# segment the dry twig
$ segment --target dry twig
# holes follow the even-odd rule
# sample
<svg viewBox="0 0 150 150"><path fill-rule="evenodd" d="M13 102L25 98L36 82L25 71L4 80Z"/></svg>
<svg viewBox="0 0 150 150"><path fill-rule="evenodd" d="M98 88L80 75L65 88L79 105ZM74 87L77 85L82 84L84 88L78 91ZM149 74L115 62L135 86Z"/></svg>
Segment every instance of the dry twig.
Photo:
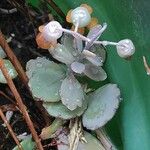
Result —
<svg viewBox="0 0 150 150"><path fill-rule="evenodd" d="M145 56L143 56L143 61L145 69L146 69L147 75L150 75L150 68L147 63Z"/></svg>
<svg viewBox="0 0 150 150"><path fill-rule="evenodd" d="M17 145L19 150L23 150L22 146L20 145L19 141L16 136L12 129L12 128L8 122L8 121L4 114L3 113L1 107L0 110L0 115L2 119L6 125L9 131Z"/></svg>
<svg viewBox="0 0 150 150"><path fill-rule="evenodd" d="M99 139L105 150L116 150L116 149L112 142L111 142L104 129L98 129L95 131L97 135L98 140Z"/></svg>
<svg viewBox="0 0 150 150"><path fill-rule="evenodd" d="M19 61L15 55L12 50L9 46L3 35L1 31L0 32L0 44L2 48L3 48L7 55L10 60L14 66L20 78L28 90L30 91L28 85L28 77L27 77L25 72L22 67ZM50 120L47 113L45 109L42 105L37 102L36 101L36 105L40 111L44 118L46 123L49 123Z"/></svg>
<svg viewBox="0 0 150 150"><path fill-rule="evenodd" d="M28 79L20 63L15 55L9 46L3 35L1 31L0 32L0 44L2 48L3 48L7 55L10 60L14 66L16 70L17 71L19 76L25 85L27 86L28 80Z"/></svg>
<svg viewBox="0 0 150 150"><path fill-rule="evenodd" d="M0 68L2 72L5 77L8 84L12 92L13 93L16 100L20 109L21 110L25 120L28 126L35 141L38 149L41 150L43 150L43 148L40 140L36 132L32 122L26 109L26 107L23 103L21 97L18 92L10 76L9 75L7 70L5 66L4 65L3 59L0 59Z"/></svg>
<svg viewBox="0 0 150 150"><path fill-rule="evenodd" d="M56 4L53 0L45 0L56 12L57 13L65 20L65 18L66 18L64 13L62 11Z"/></svg>
<svg viewBox="0 0 150 150"><path fill-rule="evenodd" d="M17 105L15 101L4 93L3 91L0 91L0 95L4 96L5 98L15 105Z"/></svg>
<svg viewBox="0 0 150 150"><path fill-rule="evenodd" d="M18 110L14 104L4 104L6 105L2 105L1 108L3 112L12 111L18 111Z"/></svg>

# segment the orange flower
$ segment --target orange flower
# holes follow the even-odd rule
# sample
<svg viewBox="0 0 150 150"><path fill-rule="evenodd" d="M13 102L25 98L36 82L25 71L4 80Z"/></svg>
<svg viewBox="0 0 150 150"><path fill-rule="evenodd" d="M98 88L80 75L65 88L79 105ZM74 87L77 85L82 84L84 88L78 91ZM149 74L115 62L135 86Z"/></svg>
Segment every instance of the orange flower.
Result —
<svg viewBox="0 0 150 150"><path fill-rule="evenodd" d="M93 19L92 17L90 23L86 26L89 30L97 25L98 25L98 19L93 17Z"/></svg>
<svg viewBox="0 0 150 150"><path fill-rule="evenodd" d="M36 42L39 48L46 49L50 48L52 44L51 43L51 42L46 41L43 36L42 33L38 33L36 37Z"/></svg>
<svg viewBox="0 0 150 150"><path fill-rule="evenodd" d="M86 4L81 4L80 7L83 7L87 9L90 14L94 11L93 10L92 7Z"/></svg>
<svg viewBox="0 0 150 150"><path fill-rule="evenodd" d="M41 27L40 25L38 29L39 31L39 32L36 37L36 42L39 48L45 49L54 48L57 43L57 41L49 41L45 40L45 39L42 34L42 33L44 26L45 25L41 25Z"/></svg>
<svg viewBox="0 0 150 150"><path fill-rule="evenodd" d="M41 32L41 34L44 28L44 25L42 25L38 27L39 32Z"/></svg>
<svg viewBox="0 0 150 150"><path fill-rule="evenodd" d="M73 9L69 10L66 17L66 21L70 23L71 23L71 14L72 10Z"/></svg>

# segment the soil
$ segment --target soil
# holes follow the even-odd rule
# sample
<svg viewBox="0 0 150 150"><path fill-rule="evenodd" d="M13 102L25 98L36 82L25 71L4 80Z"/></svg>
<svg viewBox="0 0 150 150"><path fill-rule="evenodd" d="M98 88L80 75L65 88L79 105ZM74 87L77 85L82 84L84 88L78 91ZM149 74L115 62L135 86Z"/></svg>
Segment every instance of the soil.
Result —
<svg viewBox="0 0 150 150"><path fill-rule="evenodd" d="M12 38L10 43L9 41L9 45L12 49L15 54L22 65L24 69L27 62L31 59L41 56L50 57L49 53L45 50L38 48L35 41L35 37L38 31L37 29L39 25L41 25L49 21L49 14L51 13L48 9L47 4L43 2L41 4L41 9L39 10L33 7L26 4L24 0L0 0L0 28L3 34L5 35L6 39ZM7 84L0 84L0 106L3 110L4 114L11 109L13 111L13 115L10 121L10 124L17 136L18 135L26 132L29 134L31 134L22 115L15 107L15 105L11 101L15 102L15 99ZM17 77L14 82L22 98L25 105L26 105L31 118L34 124L36 131L40 134L42 128L46 126L51 118L46 119L42 114L37 105L37 104L30 94L27 88L23 84L21 80ZM15 145L16 145L7 128L2 125L4 121L0 120L0 150L12 150ZM54 144L49 144L53 141L47 140L42 142L43 146L45 145L45 149L49 150L56 149L56 146L51 146ZM16 8L17 8L17 11L12 13L10 10ZM57 20L57 16L53 17Z"/></svg>

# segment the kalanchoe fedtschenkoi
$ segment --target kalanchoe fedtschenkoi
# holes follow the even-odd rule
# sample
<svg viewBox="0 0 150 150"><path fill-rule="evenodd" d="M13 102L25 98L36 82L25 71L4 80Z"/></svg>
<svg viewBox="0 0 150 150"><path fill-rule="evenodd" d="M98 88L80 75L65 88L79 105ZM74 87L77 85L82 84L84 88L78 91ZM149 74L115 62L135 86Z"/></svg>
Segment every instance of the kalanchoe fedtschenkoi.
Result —
<svg viewBox="0 0 150 150"><path fill-rule="evenodd" d="M36 37L36 42L39 48L46 49L50 48L53 49L57 43L57 39L61 37L62 35L62 31L60 31L56 32L55 29L56 28L61 27L61 25L56 21L52 21L54 22L51 22L46 25L41 25L39 28L39 32ZM48 31L50 32L47 32Z"/></svg>
<svg viewBox="0 0 150 150"><path fill-rule="evenodd" d="M42 33L43 33L44 38L48 41L55 41L61 37L63 32L61 29L62 27L59 22L55 21L52 21L50 22L46 25L45 26L43 29Z"/></svg>
<svg viewBox="0 0 150 150"><path fill-rule="evenodd" d="M118 42L103 41L99 40L99 39L106 29L108 24L104 23L102 25L98 24L97 18L92 18L90 14L94 11L88 4L83 4L75 9L69 11L66 18L67 21L73 24L72 28L71 30L63 28L61 24L56 21L51 21L46 25L39 27L40 36L37 40L39 47L48 49L53 58L64 64L57 64L45 58L38 58L34 60L30 60L27 64L26 68L29 79L29 86L33 96L39 100L43 101L43 105L49 114L54 117L59 118L66 120L72 119L80 116L84 127L88 129L93 130L97 129L105 125L114 115L119 105L120 101L120 90L116 84L107 84L90 93L87 92L87 89L84 90L83 86L88 83L81 84L78 80L77 76L86 76L91 79L95 81L102 81L106 79L107 75L102 66L106 59L106 53L105 48L107 45L116 46L117 52L119 56L123 58L127 58L134 54L135 48L131 40L127 39L122 40ZM89 29L88 33L85 37L84 33L85 27ZM58 43L58 38L61 38L60 43Z"/></svg>

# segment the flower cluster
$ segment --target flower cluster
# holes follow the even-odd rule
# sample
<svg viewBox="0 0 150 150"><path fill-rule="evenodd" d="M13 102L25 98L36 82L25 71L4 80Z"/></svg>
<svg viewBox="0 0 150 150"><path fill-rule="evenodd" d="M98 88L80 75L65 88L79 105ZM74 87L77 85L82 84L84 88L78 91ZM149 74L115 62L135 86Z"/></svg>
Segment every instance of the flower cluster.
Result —
<svg viewBox="0 0 150 150"><path fill-rule="evenodd" d="M127 58L134 54L135 50L135 48L131 40L129 39L125 39L118 42L100 41L98 41L98 40L103 32L106 30L107 26L107 24L105 23L101 26L96 18L91 18L92 9L89 5L85 4L82 4L81 6L69 11L66 18L67 21L73 24L72 29L70 30L63 28L60 23L56 21L52 21L50 22L46 25L39 28L40 33L37 35L36 40L39 47L45 49L55 49L55 47L58 47L59 43L57 45L57 39L59 39L62 35L64 33L71 34L76 40L77 41L82 40L82 43L84 40L86 46L85 47L83 50L88 50L88 54L88 55L92 56L93 55L94 56L89 50L92 45L104 45L102 46L112 45L116 46L117 52L119 56L123 58ZM84 35L83 37L84 29L82 29L86 27L90 30L86 38ZM84 55L86 53L87 51L84 51Z"/></svg>

